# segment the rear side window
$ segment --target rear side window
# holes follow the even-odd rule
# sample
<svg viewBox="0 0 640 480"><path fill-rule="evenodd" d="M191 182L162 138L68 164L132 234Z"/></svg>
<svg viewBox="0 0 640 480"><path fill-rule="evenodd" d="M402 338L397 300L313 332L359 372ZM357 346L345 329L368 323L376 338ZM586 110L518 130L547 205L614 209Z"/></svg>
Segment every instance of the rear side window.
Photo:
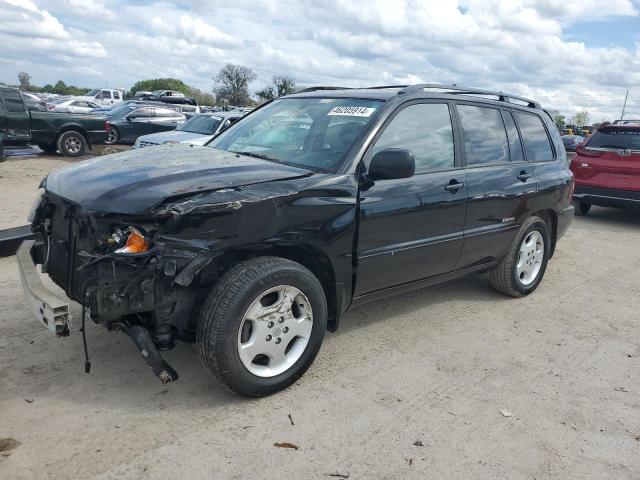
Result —
<svg viewBox="0 0 640 480"><path fill-rule="evenodd" d="M464 136L464 145L466 156L467 166L501 163L509 162L509 145L501 113L499 109L464 105L457 105Z"/></svg>
<svg viewBox="0 0 640 480"><path fill-rule="evenodd" d="M554 159L553 151L548 136L541 119L537 115L533 115L519 112L516 112L515 115L522 137L526 154L527 160L532 162L539 161L549 161Z"/></svg>
<svg viewBox="0 0 640 480"><path fill-rule="evenodd" d="M4 98L7 111L10 112L24 112L25 108L20 92L12 90L5 90L3 93Z"/></svg>
<svg viewBox="0 0 640 480"><path fill-rule="evenodd" d="M452 127L449 109L447 104L414 104L403 109L392 119L376 142L372 150L373 154L388 148L398 148L410 150L414 154L416 165L416 173L454 168L454 148Z"/></svg>
<svg viewBox="0 0 640 480"><path fill-rule="evenodd" d="M509 148L511 161L515 162L524 161L524 155L521 140L513 118L511 113L504 110L503 114L509 142Z"/></svg>
<svg viewBox="0 0 640 480"><path fill-rule="evenodd" d="M640 150L640 128L618 127L603 127L594 133L587 144L588 148L602 148Z"/></svg>

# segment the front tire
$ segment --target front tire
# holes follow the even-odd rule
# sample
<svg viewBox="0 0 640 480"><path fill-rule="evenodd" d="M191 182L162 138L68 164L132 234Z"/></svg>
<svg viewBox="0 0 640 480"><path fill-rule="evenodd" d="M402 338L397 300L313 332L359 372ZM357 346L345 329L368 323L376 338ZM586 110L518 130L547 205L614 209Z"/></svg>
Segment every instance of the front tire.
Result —
<svg viewBox="0 0 640 480"><path fill-rule="evenodd" d="M249 397L265 396L285 388L300 378L311 365L321 346L326 328L327 318L327 306L323 289L317 278L305 267L295 262L277 257L260 257L245 261L235 266L222 276L206 301L199 318L196 335L196 343L200 360L206 370L230 389L238 394Z"/></svg>
<svg viewBox="0 0 640 480"><path fill-rule="evenodd" d="M547 225L540 217L532 216L523 223L512 243L507 254L494 270L489 272L489 278L492 285L497 291L513 297L522 297L530 294L538 287L544 275L550 254L550 237Z"/></svg>
<svg viewBox="0 0 640 480"><path fill-rule="evenodd" d="M73 157L77 157L81 156L85 153L87 145L84 137L81 133L74 131L66 131L58 138L57 145L58 149L62 155Z"/></svg>

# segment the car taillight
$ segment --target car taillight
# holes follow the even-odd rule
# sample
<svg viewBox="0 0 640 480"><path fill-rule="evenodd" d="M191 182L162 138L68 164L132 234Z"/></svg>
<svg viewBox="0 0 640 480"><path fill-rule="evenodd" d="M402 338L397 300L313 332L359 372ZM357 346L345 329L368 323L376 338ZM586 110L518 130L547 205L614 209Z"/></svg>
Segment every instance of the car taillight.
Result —
<svg viewBox="0 0 640 480"><path fill-rule="evenodd" d="M104 131L108 132L110 128L110 124L109 121L105 121L104 124Z"/></svg>
<svg viewBox="0 0 640 480"><path fill-rule="evenodd" d="M591 158L599 157L601 156L603 152L602 151L592 150L588 149L584 144L581 144L576 147L576 151L577 155L588 157L593 157Z"/></svg>

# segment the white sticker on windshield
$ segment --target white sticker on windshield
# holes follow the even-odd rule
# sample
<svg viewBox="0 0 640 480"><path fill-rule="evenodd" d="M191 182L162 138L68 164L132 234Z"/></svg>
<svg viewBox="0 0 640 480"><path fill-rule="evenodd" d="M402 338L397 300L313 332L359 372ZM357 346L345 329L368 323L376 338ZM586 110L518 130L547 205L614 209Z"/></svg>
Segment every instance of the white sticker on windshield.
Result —
<svg viewBox="0 0 640 480"><path fill-rule="evenodd" d="M372 115L376 108L365 107L349 106L340 106L336 107L329 111L327 115L345 116L368 117Z"/></svg>

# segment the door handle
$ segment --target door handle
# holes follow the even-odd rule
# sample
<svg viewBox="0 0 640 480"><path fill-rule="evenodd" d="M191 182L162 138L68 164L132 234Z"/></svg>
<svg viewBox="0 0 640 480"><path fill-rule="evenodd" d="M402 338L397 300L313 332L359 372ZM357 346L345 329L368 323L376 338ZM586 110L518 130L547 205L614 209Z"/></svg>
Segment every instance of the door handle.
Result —
<svg viewBox="0 0 640 480"><path fill-rule="evenodd" d="M451 180L449 184L445 185L444 189L449 192L453 194L457 193L459 190L463 189L465 184L454 179L455 180Z"/></svg>
<svg viewBox="0 0 640 480"><path fill-rule="evenodd" d="M517 178L523 182L526 182L531 176L532 178L532 173L527 172L525 171L521 171Z"/></svg>

